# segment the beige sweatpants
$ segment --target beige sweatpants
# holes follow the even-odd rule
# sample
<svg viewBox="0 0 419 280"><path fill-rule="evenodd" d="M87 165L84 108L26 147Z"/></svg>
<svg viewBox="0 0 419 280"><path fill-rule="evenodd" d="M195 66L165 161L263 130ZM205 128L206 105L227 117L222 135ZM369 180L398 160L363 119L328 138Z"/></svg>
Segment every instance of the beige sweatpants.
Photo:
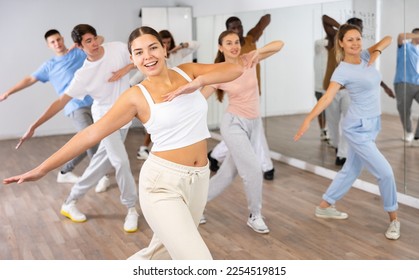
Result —
<svg viewBox="0 0 419 280"><path fill-rule="evenodd" d="M197 228L205 207L207 200L210 173L208 164L204 167L193 167L181 165L162 159L151 153L141 169L139 180L139 193L140 203L143 214L154 234L148 247L141 250L128 259L133 260L171 259L182 260L204 260L213 259Z"/></svg>

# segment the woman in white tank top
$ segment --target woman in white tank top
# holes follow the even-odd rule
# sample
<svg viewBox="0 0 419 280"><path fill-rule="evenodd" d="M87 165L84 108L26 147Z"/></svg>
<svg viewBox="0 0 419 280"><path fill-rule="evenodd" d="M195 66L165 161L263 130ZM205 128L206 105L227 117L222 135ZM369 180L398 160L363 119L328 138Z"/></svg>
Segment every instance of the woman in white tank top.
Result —
<svg viewBox="0 0 419 280"><path fill-rule="evenodd" d="M143 213L154 234L149 246L130 257L130 259L213 259L197 228L206 203L208 189L209 175L206 140L209 136L206 120L194 124L199 132L192 141L187 134L183 135L184 129L180 123L173 123L180 131L170 131L178 134L180 145L167 145L171 137L165 138L165 123L178 119L186 112L192 116L207 113L193 111L192 105L181 101L183 96L172 98L180 93L192 93L206 85L231 81L243 74L242 66L228 63L210 64L187 63L179 66L180 72L168 69L165 60L166 51L158 34L154 29L144 26L133 31L129 37L128 46L133 64L148 77L141 83L151 97L148 102L140 87L132 87L125 91L109 111L97 122L77 134L57 152L31 171L2 180L4 184L38 180L50 171L58 167L99 142L105 137L131 121L135 116L143 123L155 127L155 133L160 135L157 141L162 148L151 152L150 156L143 165L140 173L139 186L140 205ZM194 101L202 106L201 98L205 101L202 95L195 94ZM163 113L175 111L177 115L167 116Z"/></svg>

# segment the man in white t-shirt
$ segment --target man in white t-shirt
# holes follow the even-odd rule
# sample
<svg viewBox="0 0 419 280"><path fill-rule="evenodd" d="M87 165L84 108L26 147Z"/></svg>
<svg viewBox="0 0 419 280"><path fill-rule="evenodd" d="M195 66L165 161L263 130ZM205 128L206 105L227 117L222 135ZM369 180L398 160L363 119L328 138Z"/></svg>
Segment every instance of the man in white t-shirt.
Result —
<svg viewBox="0 0 419 280"><path fill-rule="evenodd" d="M92 113L95 122L99 120L112 106L118 98L129 86L129 77L127 73L134 68L126 44L119 42L112 42L99 45L96 31L92 26L85 24L75 26L72 32L73 41L86 53L87 57L82 66L75 74L71 83L64 94L60 96L34 124L32 128L35 129L55 115L73 98L82 99L87 93L93 98ZM138 214L135 208L138 198L136 186L131 170L129 161L124 142L131 122L119 130L109 135L101 141L97 150L79 181L73 186L69 195L61 208L61 214L76 222L86 222L86 216L75 207L76 202L104 176L114 168L116 172L115 178L121 193L121 203L128 208L128 213L125 219L124 228L125 232L135 232L138 227ZM20 141L26 141L25 135Z"/></svg>

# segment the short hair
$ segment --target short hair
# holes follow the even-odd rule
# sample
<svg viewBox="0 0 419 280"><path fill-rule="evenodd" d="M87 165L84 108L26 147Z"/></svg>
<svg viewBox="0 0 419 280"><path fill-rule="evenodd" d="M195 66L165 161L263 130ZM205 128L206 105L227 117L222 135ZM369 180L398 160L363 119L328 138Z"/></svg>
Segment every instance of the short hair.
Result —
<svg viewBox="0 0 419 280"><path fill-rule="evenodd" d="M71 33L71 36L74 42L75 43L81 45L82 40L82 36L89 33L95 36L96 38L97 34L96 29L93 27L87 24L79 24L74 27Z"/></svg>
<svg viewBox="0 0 419 280"><path fill-rule="evenodd" d="M53 35L57 34L61 35L59 31L55 29L51 29L47 31L44 35L45 40L47 40L47 38Z"/></svg>
<svg viewBox="0 0 419 280"><path fill-rule="evenodd" d="M354 17L349 19L348 18L347 23L350 24L356 25L358 26L362 25L363 21L363 20L359 18Z"/></svg>
<svg viewBox="0 0 419 280"><path fill-rule="evenodd" d="M414 28L412 31L412 33L414 33L419 32L419 28Z"/></svg>
<svg viewBox="0 0 419 280"><path fill-rule="evenodd" d="M233 16L231 17L226 20L225 26L226 24L226 28L227 30L229 26L232 22L236 22L237 21L241 22L241 20L237 17L235 16Z"/></svg>

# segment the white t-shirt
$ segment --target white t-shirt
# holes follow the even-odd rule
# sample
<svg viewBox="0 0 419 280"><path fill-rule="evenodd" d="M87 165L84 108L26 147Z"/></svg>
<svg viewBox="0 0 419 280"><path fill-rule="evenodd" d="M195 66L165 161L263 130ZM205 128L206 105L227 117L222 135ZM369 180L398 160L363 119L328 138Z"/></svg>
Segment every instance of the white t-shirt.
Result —
<svg viewBox="0 0 419 280"><path fill-rule="evenodd" d="M314 67L314 88L316 92L324 92L323 86L323 82L326 70L328 53L326 48L328 41L325 39L315 40L315 44Z"/></svg>
<svg viewBox="0 0 419 280"><path fill-rule="evenodd" d="M92 115L95 122L102 117L112 106L122 93L129 88L129 75L126 75L119 80L114 82L107 81L112 77L114 72L122 68L131 63L129 53L126 44L121 42L110 42L102 45L104 49L104 54L102 58L96 61L91 62L86 59L82 67L75 73L74 78L67 90L66 94L74 98L83 99L86 94L90 95L93 98ZM125 129L130 126L131 122L124 126Z"/></svg>

